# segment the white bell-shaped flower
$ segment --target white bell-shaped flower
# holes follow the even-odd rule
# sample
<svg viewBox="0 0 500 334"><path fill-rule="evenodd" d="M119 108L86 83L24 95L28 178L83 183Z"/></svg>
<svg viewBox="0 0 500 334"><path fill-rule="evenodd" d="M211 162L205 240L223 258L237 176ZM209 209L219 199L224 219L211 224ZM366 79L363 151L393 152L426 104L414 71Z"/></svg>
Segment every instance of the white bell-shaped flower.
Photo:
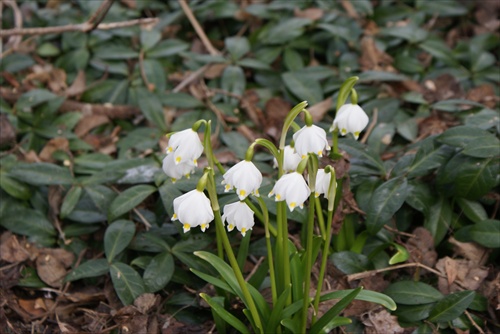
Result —
<svg viewBox="0 0 500 334"><path fill-rule="evenodd" d="M173 204L174 210L174 214L171 221L179 220L183 225L184 233L194 227L199 226L203 232L209 227L209 223L214 219L214 216L210 202L207 196L201 191L195 189L174 199Z"/></svg>
<svg viewBox="0 0 500 334"><path fill-rule="evenodd" d="M259 196L258 190L262 182L262 174L257 168L251 161L243 160L232 167L223 175L223 179L222 184L225 184L225 192L230 191L234 187L238 196L240 200L244 200L249 194L254 194L255 196Z"/></svg>
<svg viewBox="0 0 500 334"><path fill-rule="evenodd" d="M286 145L284 149L284 160L283 169L285 173L287 173L295 171L297 167L301 160L301 158L290 145ZM274 168L278 168L278 164L276 158L274 160Z"/></svg>
<svg viewBox="0 0 500 334"><path fill-rule="evenodd" d="M315 196L316 198L320 196L322 194L327 194L328 192L332 173L325 173L325 169L318 169L316 176L315 189Z"/></svg>
<svg viewBox="0 0 500 334"><path fill-rule="evenodd" d="M195 167L194 163L191 161L182 162L176 165L175 161L174 154L170 154L165 157L163 161L162 168L166 175L170 177L174 183L179 179L183 177L189 178L190 174L194 173Z"/></svg>
<svg viewBox="0 0 500 334"><path fill-rule="evenodd" d="M243 202L236 202L224 206L222 218L223 222L227 223L227 229L230 233L235 227L239 230L244 237L246 232L252 229L254 225L254 215L253 211L249 208L247 204Z"/></svg>
<svg viewBox="0 0 500 334"><path fill-rule="evenodd" d="M166 153L169 154L174 153L174 160L176 164L184 162L191 162L197 167L197 160L201 155L204 149L200 139L197 132L191 129L187 129L182 131L175 133L170 137Z"/></svg>
<svg viewBox="0 0 500 334"><path fill-rule="evenodd" d="M348 133L352 133L356 139L358 139L361 131L368 125L369 119L367 115L364 111L359 105L355 104L345 104L338 110L330 131L338 129L340 133L344 136Z"/></svg>
<svg viewBox="0 0 500 334"><path fill-rule="evenodd" d="M301 158L304 158L308 153L312 153L316 154L320 157L322 157L324 149L329 150L330 148L326 136L326 132L321 128L315 125L308 126L306 125L298 131L293 135L293 139L295 143L295 150Z"/></svg>
<svg viewBox="0 0 500 334"><path fill-rule="evenodd" d="M280 177L280 178L276 183L272 190L269 194L270 197L275 195L275 201L281 201L285 200L290 210L293 211L295 207L300 206L298 207L303 208L303 204L307 199L311 192L305 180L302 175L296 172L291 172L293 173L286 174Z"/></svg>

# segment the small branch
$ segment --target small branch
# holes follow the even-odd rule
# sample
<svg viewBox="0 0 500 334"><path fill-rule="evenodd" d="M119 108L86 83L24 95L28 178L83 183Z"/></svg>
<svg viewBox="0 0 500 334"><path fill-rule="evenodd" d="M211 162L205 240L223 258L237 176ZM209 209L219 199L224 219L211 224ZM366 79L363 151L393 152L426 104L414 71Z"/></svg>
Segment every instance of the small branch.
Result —
<svg viewBox="0 0 500 334"><path fill-rule="evenodd" d="M140 53L139 54L139 66L141 77L143 80L145 85L149 91L154 91L155 87L155 85L149 82L145 71L144 64L144 50L141 49Z"/></svg>
<svg viewBox="0 0 500 334"><path fill-rule="evenodd" d="M81 24L75 24L59 26L47 27L25 28L18 28L12 29L0 30L0 37L10 36L15 35L32 35L55 34L74 31L86 32L92 29L92 25L86 22ZM108 30L132 26L137 25L152 25L156 24L160 20L157 18L143 18L139 19L117 22L107 23L101 23L97 25L96 30Z"/></svg>
<svg viewBox="0 0 500 334"><path fill-rule="evenodd" d="M355 274L347 275L347 279L349 282L354 280L358 280L364 278L373 276L379 273L410 267L416 267L425 269L433 273L438 276L443 277L447 277L435 269L434 269L420 263L414 262L416 263L407 263L399 265L373 270Z"/></svg>
<svg viewBox="0 0 500 334"><path fill-rule="evenodd" d="M220 53L212 44L205 33L203 29L194 15L189 6L185 0L179 0L179 3L186 16L195 30L198 36L207 50L211 55L219 55Z"/></svg>
<svg viewBox="0 0 500 334"><path fill-rule="evenodd" d="M87 21L87 22L90 26L90 28L86 32L91 31L95 29L102 21L105 17L107 13L112 5L114 1L115 0L105 0L100 6L91 16Z"/></svg>

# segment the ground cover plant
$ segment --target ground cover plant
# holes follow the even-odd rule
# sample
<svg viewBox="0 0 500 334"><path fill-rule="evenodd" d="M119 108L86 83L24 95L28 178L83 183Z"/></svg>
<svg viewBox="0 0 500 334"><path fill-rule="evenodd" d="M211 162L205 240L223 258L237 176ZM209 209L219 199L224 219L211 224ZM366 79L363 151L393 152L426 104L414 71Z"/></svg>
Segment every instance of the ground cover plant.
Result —
<svg viewBox="0 0 500 334"><path fill-rule="evenodd" d="M8 333L40 332L225 333L245 332L492 333L500 330L499 210L500 156L498 97L499 5L492 1L227 1L12 1L2 1L0 116L1 329ZM301 141L300 136L312 128L316 139Z"/></svg>

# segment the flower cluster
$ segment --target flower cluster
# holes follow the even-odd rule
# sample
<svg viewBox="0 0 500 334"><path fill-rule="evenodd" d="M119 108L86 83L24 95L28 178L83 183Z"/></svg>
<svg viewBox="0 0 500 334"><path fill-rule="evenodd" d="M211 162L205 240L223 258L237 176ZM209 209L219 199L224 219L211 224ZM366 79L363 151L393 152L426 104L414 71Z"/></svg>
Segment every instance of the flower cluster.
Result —
<svg viewBox="0 0 500 334"><path fill-rule="evenodd" d="M203 146L197 132L192 129L187 129L182 131L175 133L170 137L169 144L166 150L167 155L163 161L163 170L172 180L174 182L184 176L188 178L197 165L197 160L201 155L203 151Z"/></svg>

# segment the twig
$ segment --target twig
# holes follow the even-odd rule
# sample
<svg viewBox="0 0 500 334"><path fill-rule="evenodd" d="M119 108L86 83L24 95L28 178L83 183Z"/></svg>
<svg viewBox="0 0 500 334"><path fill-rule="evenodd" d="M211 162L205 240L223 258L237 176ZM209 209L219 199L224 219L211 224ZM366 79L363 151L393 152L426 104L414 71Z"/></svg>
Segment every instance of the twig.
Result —
<svg viewBox="0 0 500 334"><path fill-rule="evenodd" d="M364 135L360 141L360 142L364 144L367 140L369 136L373 130L377 123L378 115L378 108L374 108L373 111L372 120L367 129Z"/></svg>
<svg viewBox="0 0 500 334"><path fill-rule="evenodd" d="M12 0L4 0L3 3L4 3L9 6L10 6L14 14L14 24L16 28L22 28L22 23L23 23L21 11L17 5L16 1ZM11 36L8 41L6 45L11 45L10 49L16 49L19 45L21 43L22 37L18 36Z"/></svg>
<svg viewBox="0 0 500 334"><path fill-rule="evenodd" d="M87 23L91 25L89 29L86 32L94 30L102 21L105 17L107 13L112 5L114 1L115 0L105 0L100 6L91 16L87 21Z"/></svg>
<svg viewBox="0 0 500 334"><path fill-rule="evenodd" d="M25 28L19 28L12 29L0 30L0 37L3 37L15 35L34 35L53 34L57 34L67 32L76 31L85 32L92 28L92 26L86 22L81 24L75 24L59 26L47 27ZM156 24L160 20L157 18L140 18L142 19L137 19L125 21L108 23L101 23L97 25L96 30L108 30L132 26L137 25L152 25Z"/></svg>
<svg viewBox="0 0 500 334"><path fill-rule="evenodd" d="M172 91L173 93L177 93L179 92L190 84L194 81L206 71L210 66L210 64L208 64L203 66L194 72L191 73L178 84Z"/></svg>
<svg viewBox="0 0 500 334"><path fill-rule="evenodd" d="M417 267L425 269L433 273L438 276L442 277L446 277L446 275L444 275L438 271L434 269L420 263L416 262L414 263L407 263L399 265L383 268L349 275L347 275L347 279L349 282L354 280L358 280L364 278L373 276L379 273L410 267Z"/></svg>
<svg viewBox="0 0 500 334"><path fill-rule="evenodd" d="M485 333L478 325L473 319L470 314L466 309L464 312L464 313L471 322L473 326L477 329L480 334L485 334Z"/></svg>
<svg viewBox="0 0 500 334"><path fill-rule="evenodd" d="M397 234L411 238L416 238L417 236L413 234L400 231L387 225L382 226L387 230L393 233Z"/></svg>
<svg viewBox="0 0 500 334"><path fill-rule="evenodd" d="M195 30L198 36L207 50L211 55L219 55L220 53L212 44L205 33L203 29L194 15L189 6L185 0L179 0L179 3L186 16Z"/></svg>
<svg viewBox="0 0 500 334"><path fill-rule="evenodd" d="M145 85L149 91L153 91L155 89L155 85L149 82L145 71L144 64L144 51L142 48L139 54L139 66L141 77L143 80Z"/></svg>
<svg viewBox="0 0 500 334"><path fill-rule="evenodd" d="M252 269L251 271L245 279L246 282L250 281L249 280L255 273L262 263L265 258L266 257L261 256L255 265Z"/></svg>

